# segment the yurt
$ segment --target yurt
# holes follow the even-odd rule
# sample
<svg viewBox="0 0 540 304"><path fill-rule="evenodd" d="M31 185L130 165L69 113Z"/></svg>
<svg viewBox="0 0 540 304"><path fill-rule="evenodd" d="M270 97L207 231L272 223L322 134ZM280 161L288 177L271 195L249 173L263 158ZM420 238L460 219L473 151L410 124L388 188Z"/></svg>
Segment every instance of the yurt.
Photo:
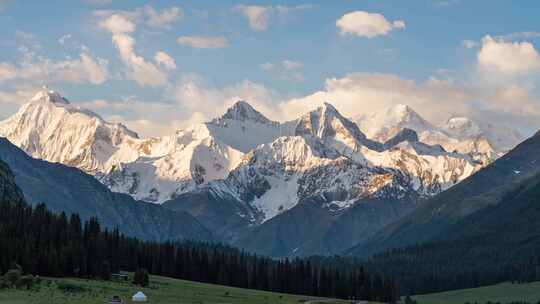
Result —
<svg viewBox="0 0 540 304"><path fill-rule="evenodd" d="M148 300L147 296L143 293L144 292L139 291L137 293L132 296L132 301L135 302L147 302Z"/></svg>

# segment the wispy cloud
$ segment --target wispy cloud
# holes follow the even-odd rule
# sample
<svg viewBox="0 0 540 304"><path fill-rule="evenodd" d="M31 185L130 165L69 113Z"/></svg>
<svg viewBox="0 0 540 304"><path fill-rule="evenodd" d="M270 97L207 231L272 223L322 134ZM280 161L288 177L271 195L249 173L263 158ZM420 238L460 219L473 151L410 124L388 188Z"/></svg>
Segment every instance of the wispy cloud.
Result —
<svg viewBox="0 0 540 304"><path fill-rule="evenodd" d="M273 21L274 19L278 18L282 19L292 12L305 10L314 7L310 4L302 4L304 5L290 6L285 6L281 5L277 6L269 6L247 5L238 5L234 7L234 10L238 12L247 18L250 28L255 31L263 31L267 30L269 26Z"/></svg>
<svg viewBox="0 0 540 304"><path fill-rule="evenodd" d="M177 42L182 45L188 46L193 48L210 49L220 48L224 48L229 46L228 40L222 36L182 36L177 38Z"/></svg>
<svg viewBox="0 0 540 304"><path fill-rule="evenodd" d="M304 82L305 78L301 70L303 64L301 61L286 59L276 63L269 62L263 63L258 66L264 71L275 73L281 78L297 82Z"/></svg>

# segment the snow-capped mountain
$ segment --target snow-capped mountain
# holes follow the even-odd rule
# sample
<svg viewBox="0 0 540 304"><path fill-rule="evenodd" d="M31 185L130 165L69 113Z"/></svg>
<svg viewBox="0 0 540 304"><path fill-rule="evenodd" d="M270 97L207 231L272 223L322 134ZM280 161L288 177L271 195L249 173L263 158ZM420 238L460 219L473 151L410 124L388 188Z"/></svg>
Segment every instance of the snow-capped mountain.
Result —
<svg viewBox="0 0 540 304"><path fill-rule="evenodd" d="M227 145L211 134L209 129L204 123L177 132L173 135L167 137L156 139L156 142L171 142L170 146L163 155L154 157L141 157L130 163L121 163L113 168L108 174L99 179L113 191L127 193L138 199L153 202L160 203L205 184L209 181L226 178L229 173L241 160L243 153Z"/></svg>
<svg viewBox="0 0 540 304"><path fill-rule="evenodd" d="M271 235L276 222L293 227L310 210L325 218L326 226L319 228L324 241L316 236L298 252L311 253L323 243L335 240L329 229L346 230L361 226L362 235L352 237L350 242L362 239L389 222L399 218L416 206L423 199L443 191L471 175L497 156L481 127L463 118L452 118L439 128L431 124L407 106L400 106L362 118L357 125L328 103L305 114L295 120L283 123L271 121L244 101L239 101L216 119L179 130L168 136L143 139L122 125L109 123L90 111L74 106L56 92L44 89L10 118L0 123L0 133L32 156L77 167L95 176L111 190L128 194L139 200L160 203L170 209L188 212L225 241L249 240L249 231L258 226L261 237ZM349 241L341 238L339 247L350 246ZM385 216L384 212L391 212L391 217Z"/></svg>
<svg viewBox="0 0 540 304"><path fill-rule="evenodd" d="M446 151L469 155L476 161L486 165L490 163L520 141L522 137L515 131L488 123L481 123L465 117L452 117L438 125L433 124L424 119L410 107L405 105L398 105L361 117L356 120L360 129L370 138L380 141L385 141L392 137L405 128L413 130L418 134L419 141L429 145L441 145Z"/></svg>
<svg viewBox="0 0 540 304"><path fill-rule="evenodd" d="M426 131L433 130L436 128L424 119L409 106L403 104L399 104L380 111L363 115L356 120L357 123L362 132L369 138L381 142L385 142L396 135L405 128L413 130L420 134Z"/></svg>
<svg viewBox="0 0 540 304"><path fill-rule="evenodd" d="M53 162L58 162L81 169L86 172L94 174L104 172L117 162L127 162L135 160L139 156L136 147L140 141L137 134L120 124L108 123L96 114L73 105L65 98L56 92L44 88L39 92L14 115L6 120L0 122L0 136L6 137L13 143L21 148L31 156Z"/></svg>
<svg viewBox="0 0 540 304"><path fill-rule="evenodd" d="M75 106L57 92L45 88L40 91L14 115L0 123L0 136L5 137L34 157L75 167L96 176L113 191L127 193L138 199L153 202L162 202L184 192L191 190L212 180L225 178L228 174L240 161L244 153L262 143L270 142L279 136L280 130L279 123L270 121L244 101L237 102L223 116L205 124L198 124L170 135L156 138L140 139L136 133L119 124L109 123L93 112Z"/></svg>
<svg viewBox="0 0 540 304"><path fill-rule="evenodd" d="M209 122L195 125L184 130L179 130L173 135L161 138L154 139L150 148L164 142L168 147L165 152L155 157L141 157L135 161L118 165L105 176L101 178L102 182L107 185L114 191L129 193L137 199L160 203L197 188L205 185L210 181L226 178L229 173L240 163L244 153L263 143L270 142L279 136L280 130L279 123L271 121L254 109L246 101L238 101L224 115Z"/></svg>
<svg viewBox="0 0 540 304"><path fill-rule="evenodd" d="M368 140L355 124L345 118L331 105L326 104L295 121L294 136L281 137L271 143L259 146L246 155L242 161L226 180L238 197L262 212L265 220L291 208L308 197L322 195L327 196L330 204L345 208L361 198L386 194L389 185L393 186L393 198L403 196L402 192L413 191L422 196L430 196L450 187L482 167L467 156L455 153L448 153L438 146L430 146L414 140L414 136L402 136L403 131L394 138L401 138L391 147Z"/></svg>

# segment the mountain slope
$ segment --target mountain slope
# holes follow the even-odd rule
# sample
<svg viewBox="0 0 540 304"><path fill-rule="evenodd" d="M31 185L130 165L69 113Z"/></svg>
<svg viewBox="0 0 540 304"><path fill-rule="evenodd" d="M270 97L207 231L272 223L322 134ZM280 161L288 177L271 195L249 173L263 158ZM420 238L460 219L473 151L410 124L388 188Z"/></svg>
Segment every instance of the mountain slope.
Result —
<svg viewBox="0 0 540 304"><path fill-rule="evenodd" d="M127 193L138 199L159 203L172 199L178 196L205 186L208 182L225 178L240 162L243 154L261 144L272 141L279 136L280 128L279 123L271 121L254 109L246 101L238 101L224 115L209 122L192 126L184 130L179 130L172 136L161 138L154 140L171 142L172 146L164 153L156 157L142 157L133 162L118 165L108 174L100 180L114 191Z"/></svg>
<svg viewBox="0 0 540 304"><path fill-rule="evenodd" d="M75 167L92 174L106 171L113 163L121 161L131 161L137 158L137 154L132 151L126 151L126 147L134 146L138 140L138 135L120 124L110 124L92 112L76 107L58 93L45 88L39 92L13 116L4 121L0 122L0 136L6 137L16 145L34 157Z"/></svg>
<svg viewBox="0 0 540 304"><path fill-rule="evenodd" d="M7 164L0 159L0 203L4 203L23 202L24 198L23 194L19 187L15 183L15 179L11 170Z"/></svg>
<svg viewBox="0 0 540 304"><path fill-rule="evenodd" d="M0 158L9 165L15 177L15 182L23 192L26 200L29 204L44 203L52 210L58 212L79 213L84 220L90 217L97 217L104 226L111 228L118 227L121 232L147 240L194 239L208 240L212 238L211 234L200 223L187 213L175 212L147 203L135 201L128 195L112 192L92 177L77 169L32 158L4 138L0 138Z"/></svg>
<svg viewBox="0 0 540 304"><path fill-rule="evenodd" d="M382 111L362 116L356 120L361 130L370 138L380 141L385 141L394 136L404 129L410 129L417 132L419 141L429 145L440 145L447 151L469 155L475 160L485 165L491 162L524 139L519 133L503 126L479 121L477 122L465 117L452 117L440 124L434 125L423 118L409 106L398 104Z"/></svg>
<svg viewBox="0 0 540 304"><path fill-rule="evenodd" d="M539 159L540 151L540 136L536 134L519 145L501 158L457 185L434 197L429 200L411 214L377 234L367 242L351 250L355 254L367 254L391 248L401 247L417 243L442 239L449 229L453 229L462 220L473 214L489 207L498 205L508 193L519 187L526 180L540 173Z"/></svg>
<svg viewBox="0 0 540 304"><path fill-rule="evenodd" d="M260 253L280 256L336 253L370 236L385 225L408 213L423 199L439 192L458 182L480 168L466 156L445 152L442 148L419 143L415 131L404 130L384 144L368 141L359 128L327 104L286 125L295 136L281 137L270 143L261 145L247 153L235 169L221 182L213 182L193 193L189 192L163 205L168 208L187 211L205 224L211 226L217 235L227 235L226 239L238 245ZM221 221L215 215L221 214Z"/></svg>

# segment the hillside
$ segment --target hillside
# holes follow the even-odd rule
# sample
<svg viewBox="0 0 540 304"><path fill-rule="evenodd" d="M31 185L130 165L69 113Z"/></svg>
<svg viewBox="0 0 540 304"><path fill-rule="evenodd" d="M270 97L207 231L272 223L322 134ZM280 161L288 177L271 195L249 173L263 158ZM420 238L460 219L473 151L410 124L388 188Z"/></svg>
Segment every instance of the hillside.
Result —
<svg viewBox="0 0 540 304"><path fill-rule="evenodd" d="M466 230L462 229L463 221L479 212L494 212L489 207L499 211L488 218L494 224L500 219L507 221L517 220L518 223L522 223L520 216L526 213L511 202L517 200L521 202L527 194L530 200L527 208L537 208L534 193L524 194L520 190L527 190L539 180L534 178L540 171L538 164L538 156L540 152L540 136L536 134L519 145L501 158L450 189L430 199L409 215L379 232L368 241L357 246L348 252L355 254L363 255L425 242L453 239L468 236L477 229ZM484 219L483 224L487 225L488 220ZM508 215L502 212L510 212Z"/></svg>
<svg viewBox="0 0 540 304"><path fill-rule="evenodd" d="M533 282L535 283L521 284L516 284L506 283L490 286L478 288L458 290L447 292L432 294L417 296L413 297L420 304L463 304L468 302L471 303L486 303L490 301L493 303L508 303L512 301L524 301L532 303L537 303L540 299L540 282Z"/></svg>
<svg viewBox="0 0 540 304"><path fill-rule="evenodd" d="M32 205L43 203L51 210L55 212L78 213L83 220L92 217L98 217L101 224L111 229L118 228L120 232L146 240L154 240L158 241L186 239L211 240L213 235L188 213L171 211L154 204L137 201L128 195L112 192L93 177L75 168L56 163L52 163L31 157L4 138L0 138L0 159L8 165L14 176L14 181L23 193L26 201Z"/></svg>

